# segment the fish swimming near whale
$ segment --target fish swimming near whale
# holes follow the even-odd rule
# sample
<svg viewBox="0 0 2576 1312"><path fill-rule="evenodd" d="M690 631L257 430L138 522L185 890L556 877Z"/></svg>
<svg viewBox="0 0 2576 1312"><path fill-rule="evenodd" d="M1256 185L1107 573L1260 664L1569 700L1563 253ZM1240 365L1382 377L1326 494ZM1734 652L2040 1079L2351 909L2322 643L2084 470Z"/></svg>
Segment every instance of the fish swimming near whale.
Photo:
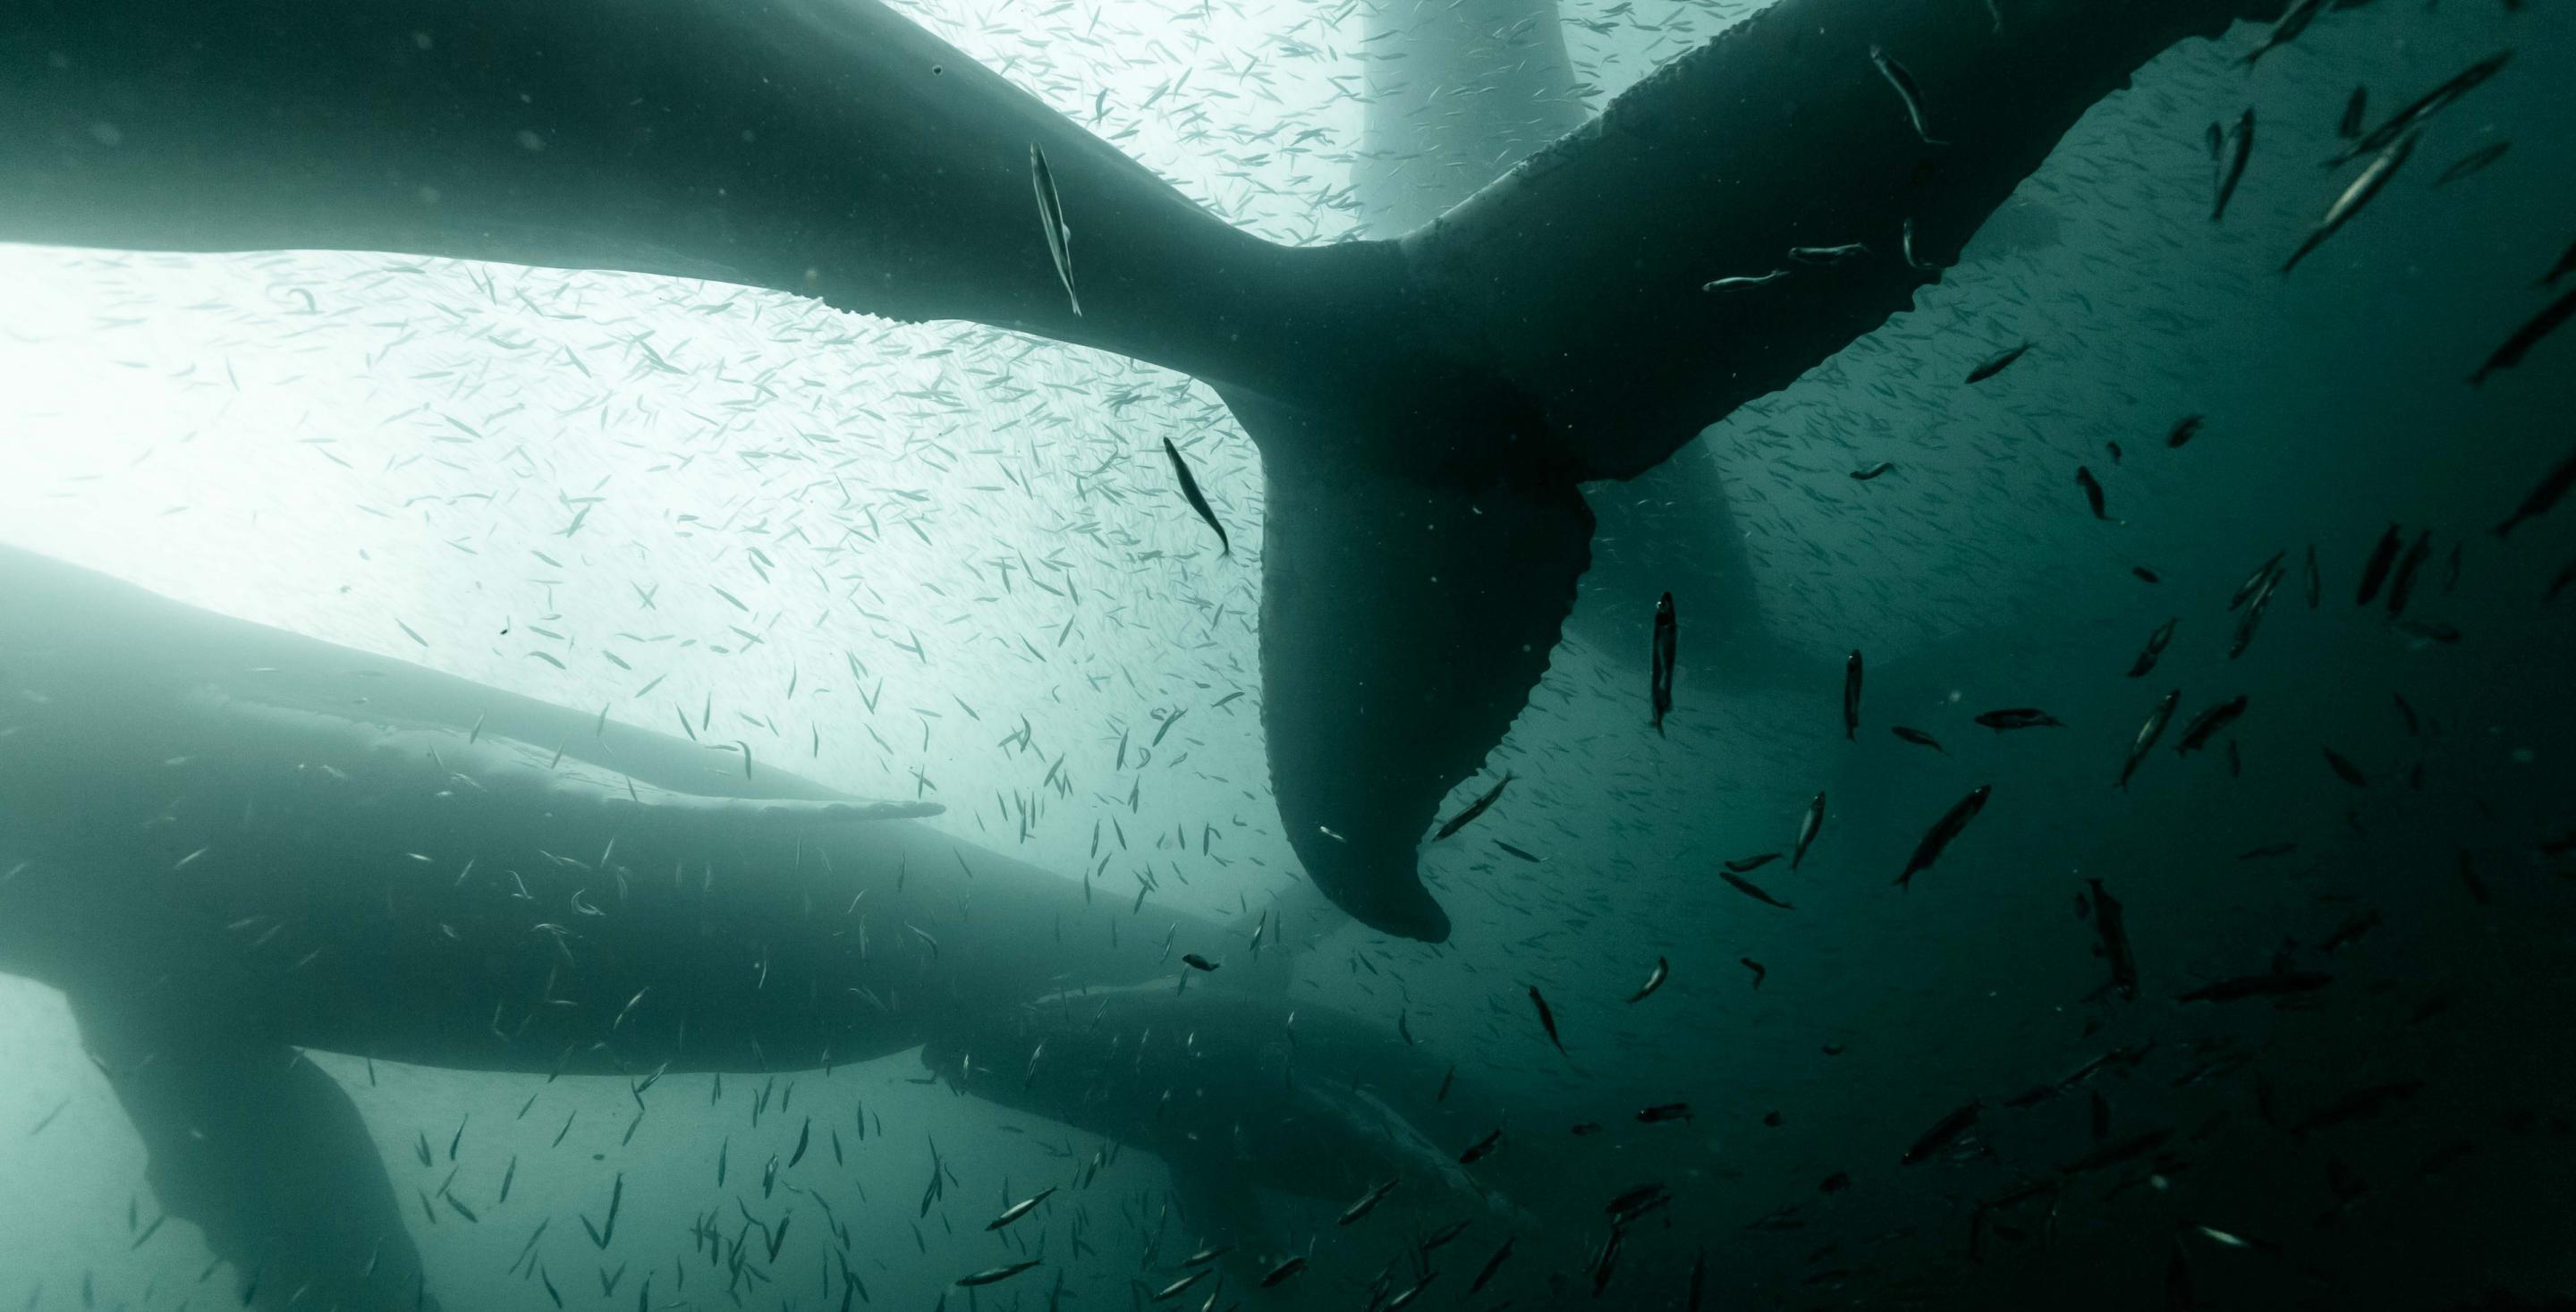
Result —
<svg viewBox="0 0 2576 1312"><path fill-rule="evenodd" d="M280 1305L301 1288L314 1306L412 1307L421 1275L376 1146L338 1086L297 1049L524 1075L794 1071L901 1053L951 1026L1067 988L1166 979L1160 941L1219 956L1252 929L1083 894L1081 885L922 825L936 806L864 801L766 766L747 778L738 755L172 602L92 572L0 546L0 869L0 970L58 988L144 1142L156 1193ZM1284 988L1289 953L1273 951L1225 973L1251 989Z"/></svg>
<svg viewBox="0 0 2576 1312"><path fill-rule="evenodd" d="M1316 885L1359 920L1392 934L1441 941L1452 927L1417 873L1417 850L1446 792L1485 762L1544 671L1591 555L1592 519L1577 484L1641 476L1735 407L1780 388L1905 308L2086 110L2165 49L2263 10L2251 0L2115 0L2018 16L1998 32L1984 6L1895 6L1884 0L1782 0L1686 55L1429 225L1391 239L1288 248L1234 230L1083 129L874 0L810 0L756 7L614 0L386 0L349 13L286 0L29 0L0 15L0 44L29 74L0 84L0 239L164 251L370 250L726 280L908 320L962 319L1083 344L1180 370L1211 384L1260 449L1267 482L1260 634L1266 743L1282 827ZM1698 292L1708 269L1770 267L1782 250L1901 235L1909 259L1840 265L1787 320ZM1872 32L1956 146L1902 185L1923 146L1860 38L1790 39L1811 32ZM1056 212L1083 231L1078 314L1046 226L1029 223L1032 160L1042 156ZM1747 102L1800 104L1789 123L1726 112ZM1718 203L1745 188L1790 199L1755 208Z"/></svg>

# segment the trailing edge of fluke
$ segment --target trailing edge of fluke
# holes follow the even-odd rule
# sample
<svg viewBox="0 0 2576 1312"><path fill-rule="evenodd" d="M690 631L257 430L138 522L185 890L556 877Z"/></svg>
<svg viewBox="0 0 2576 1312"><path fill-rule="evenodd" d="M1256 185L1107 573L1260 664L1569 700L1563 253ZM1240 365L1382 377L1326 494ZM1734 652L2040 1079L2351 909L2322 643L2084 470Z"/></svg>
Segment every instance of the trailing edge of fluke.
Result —
<svg viewBox="0 0 2576 1312"><path fill-rule="evenodd" d="M1190 373L1216 387L1261 450L1267 486L1261 638L1267 749L1284 831L1321 891L1382 932L1439 941L1451 926L1415 868L1441 799L1498 744L1545 667L1588 561L1592 522L1576 484L1642 474L1738 405L1782 387L1907 306L2084 112L2167 47L2279 9L2264 0L2094 0L1996 22L1987 4L1781 0L1620 95L1600 115L1427 226L1395 240L1283 248L1229 227L1101 140L874 0L779 6L665 4L638 22L632 0L376 0L354 9L287 0L21 0L0 13L0 43L26 69L0 95L0 240L165 251L362 250L720 279L906 320L962 319L1096 347ZM1763 291L1801 301L1787 320L1701 290L1713 271L1769 269L1822 241L1901 251ZM1743 115L1745 103L1799 103L1794 121ZM111 149L89 127L132 124Z"/></svg>

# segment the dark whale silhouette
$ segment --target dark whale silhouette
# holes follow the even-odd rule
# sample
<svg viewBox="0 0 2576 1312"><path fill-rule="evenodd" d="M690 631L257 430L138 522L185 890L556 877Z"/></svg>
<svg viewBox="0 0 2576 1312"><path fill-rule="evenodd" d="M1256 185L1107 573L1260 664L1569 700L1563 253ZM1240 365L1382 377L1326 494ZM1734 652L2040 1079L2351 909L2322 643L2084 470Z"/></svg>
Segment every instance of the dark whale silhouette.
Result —
<svg viewBox="0 0 2576 1312"><path fill-rule="evenodd" d="M27 0L0 17L1 239L164 250L366 249L727 279L907 319L966 319L1098 347L1188 372L1215 385L1263 452L1269 512L1261 635L1268 752L1284 828L1315 882L1358 919L1391 933L1439 941L1450 921L1417 877L1414 850L1446 791L1477 768L1542 674L1588 557L1593 524L1576 484L1640 476L1738 404L1779 388L1909 305L2087 108L2173 44L2279 6L2249 0L1784 0L1647 78L1591 121L1429 223L1395 239L1287 249L1233 230L1112 149L872 0L383 0L353 9L285 0ZM1073 239L1084 313L1075 314L1030 203L1031 146L1044 150ZM1788 248L1858 242L1875 254L1747 291L1709 296L1703 283L1776 269ZM1901 61L1941 142L1915 130L1871 50Z"/></svg>
<svg viewBox="0 0 2576 1312"><path fill-rule="evenodd" d="M307 1048L456 1069L540 1074L793 1071L896 1054L952 1029L1070 989L1169 978L1185 951L1227 961L1226 977L1197 991L1284 989L1291 922L1277 905L1232 928L1069 880L945 836L913 819L937 807L861 801L742 757L337 646L190 608L92 572L0 547L0 970L58 987L151 1153L150 1177L168 1212L191 1220L279 1306L301 1288L313 1307L410 1307L420 1272L374 1144L334 1082L296 1054ZM1249 954L1247 934L1265 920L1269 953Z"/></svg>

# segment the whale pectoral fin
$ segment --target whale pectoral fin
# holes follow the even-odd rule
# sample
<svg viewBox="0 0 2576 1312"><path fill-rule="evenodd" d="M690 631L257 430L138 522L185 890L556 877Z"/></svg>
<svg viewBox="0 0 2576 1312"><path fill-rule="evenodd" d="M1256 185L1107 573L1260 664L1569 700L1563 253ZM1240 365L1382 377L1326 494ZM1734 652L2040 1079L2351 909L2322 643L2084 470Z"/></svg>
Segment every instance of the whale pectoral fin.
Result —
<svg viewBox="0 0 2576 1312"><path fill-rule="evenodd" d="M1261 641L1265 729L1274 790L1289 840L1316 886L1353 917L1380 931L1434 942L1447 938L1450 919L1419 881L1414 853L1440 802L1500 741L1546 668L1588 559L1592 517L1574 484L1537 478L1474 486L1433 473L1418 477L1330 459L1334 444L1298 413L1228 397L1262 448L1268 485Z"/></svg>
<svg viewBox="0 0 2576 1312"><path fill-rule="evenodd" d="M149 1154L148 1179L164 1211L199 1226L211 1251L236 1268L248 1305L394 1312L437 1305L421 1292L421 1259L404 1224L380 1151L340 1085L289 1045L206 1027L203 1016L177 1016L73 997L73 1008L87 1046L103 1066Z"/></svg>
<svg viewBox="0 0 2576 1312"><path fill-rule="evenodd" d="M419 723L387 724L295 702L209 692L201 696L208 713L236 732L253 725L278 734L344 748L347 759L367 761L365 785L384 788L415 787L453 793L461 806L555 814L574 806L631 808L645 815L693 820L711 817L754 824L826 826L932 817L946 810L937 802L875 800L840 794L745 757L743 743L709 747L704 780L650 781L619 769L593 742L544 744L481 728Z"/></svg>

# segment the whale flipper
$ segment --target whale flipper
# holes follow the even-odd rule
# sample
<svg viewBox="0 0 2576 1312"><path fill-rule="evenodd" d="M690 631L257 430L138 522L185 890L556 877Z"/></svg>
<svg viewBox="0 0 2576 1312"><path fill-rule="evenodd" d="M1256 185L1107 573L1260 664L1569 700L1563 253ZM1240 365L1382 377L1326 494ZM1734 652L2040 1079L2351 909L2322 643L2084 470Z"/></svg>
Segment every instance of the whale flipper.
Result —
<svg viewBox="0 0 2576 1312"><path fill-rule="evenodd" d="M438 1305L424 1290L420 1254L407 1230L379 1149L340 1084L289 1046L245 1032L205 1008L103 1000L75 992L70 1001L85 1044L103 1067L149 1154L147 1177L163 1210L199 1227L210 1250L234 1267L246 1306L266 1309L338 1307L343 1312L406 1312Z"/></svg>
<svg viewBox="0 0 2576 1312"><path fill-rule="evenodd" d="M712 821L753 827L792 828L927 818L945 813L941 803L870 800L852 796L814 795L814 784L773 771L767 781L738 744L725 744L706 752L708 781L724 787L702 791L672 782L643 782L596 758L608 757L585 743L546 745L456 725L376 723L357 712L317 711L303 706L201 693L195 708L210 718L227 719L233 732L258 731L314 744L343 740L340 758L358 764L358 782L379 791L443 791L488 824L505 824L592 808L629 811L642 823L686 824L704 830ZM620 737L640 736L620 724Z"/></svg>

